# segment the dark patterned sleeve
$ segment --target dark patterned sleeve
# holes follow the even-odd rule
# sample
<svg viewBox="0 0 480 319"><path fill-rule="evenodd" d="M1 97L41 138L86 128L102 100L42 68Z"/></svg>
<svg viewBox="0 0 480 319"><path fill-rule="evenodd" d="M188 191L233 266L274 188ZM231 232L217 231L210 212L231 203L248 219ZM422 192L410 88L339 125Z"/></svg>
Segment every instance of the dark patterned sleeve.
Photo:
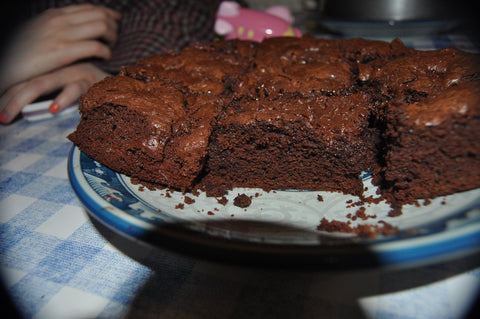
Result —
<svg viewBox="0 0 480 319"><path fill-rule="evenodd" d="M137 59L172 50L178 50L190 44L197 42L211 41L214 37L213 29L216 11L220 1L208 1L188 0L166 1L155 0L153 1L146 1L144 6L139 5L126 12L122 12L123 17L120 26L119 40L113 50L113 59L107 62L105 69L115 72L123 65L134 63Z"/></svg>

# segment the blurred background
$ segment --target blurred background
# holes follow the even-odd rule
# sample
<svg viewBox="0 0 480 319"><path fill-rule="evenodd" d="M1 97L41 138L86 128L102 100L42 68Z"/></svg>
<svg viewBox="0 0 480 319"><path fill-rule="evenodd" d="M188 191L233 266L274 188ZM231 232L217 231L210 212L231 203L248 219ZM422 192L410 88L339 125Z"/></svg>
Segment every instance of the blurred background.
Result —
<svg viewBox="0 0 480 319"><path fill-rule="evenodd" d="M378 38L388 40L397 37L427 36L450 33L465 34L474 38L478 39L479 21L477 14L478 10L478 1L424 0L247 0L252 9L263 10L274 5L283 5L289 8L296 17L296 26L304 32L309 32L315 35L335 35L345 37L355 37Z"/></svg>

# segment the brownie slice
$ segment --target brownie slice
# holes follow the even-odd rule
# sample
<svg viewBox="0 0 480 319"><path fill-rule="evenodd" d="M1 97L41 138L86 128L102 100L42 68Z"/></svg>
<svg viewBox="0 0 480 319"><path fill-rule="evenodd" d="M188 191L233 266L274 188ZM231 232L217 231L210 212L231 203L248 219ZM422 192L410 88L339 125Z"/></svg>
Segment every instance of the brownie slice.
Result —
<svg viewBox="0 0 480 319"><path fill-rule="evenodd" d="M207 44L203 44L199 43L186 48L179 52L170 52L165 54L157 55L138 61L136 65L122 68L121 74L127 76L146 82L161 82L168 86L172 86L186 93L196 93L218 95L226 92L235 81L250 69L250 62L256 51L257 43L245 41L232 40L225 42L215 42Z"/></svg>
<svg viewBox="0 0 480 319"><path fill-rule="evenodd" d="M172 87L165 86L158 82L144 82L124 76L108 77L90 89L88 94L83 97L80 103L81 120L75 132L69 135L69 139L79 147L82 152L114 170L144 181L162 185L166 185L183 190L190 189L202 168L211 129L211 121L216 115L218 103L214 102L207 96L194 97L194 107L190 107L181 93Z"/></svg>
<svg viewBox="0 0 480 319"><path fill-rule="evenodd" d="M391 105L388 114L388 128L385 136L389 141L385 160L383 192L393 201L401 203L412 203L417 199L427 199L475 188L480 185L480 81L465 81L421 102L409 104L403 101Z"/></svg>
<svg viewBox="0 0 480 319"><path fill-rule="evenodd" d="M374 160L376 152L377 133L370 123L373 110L366 95L360 93L347 96L283 99L279 100L258 99L246 99L236 101L228 108L220 113L210 141L203 186L208 193L219 195L224 191L233 187L257 187L268 189L328 190L360 195L363 191L359 176L362 170L368 170L377 164Z"/></svg>

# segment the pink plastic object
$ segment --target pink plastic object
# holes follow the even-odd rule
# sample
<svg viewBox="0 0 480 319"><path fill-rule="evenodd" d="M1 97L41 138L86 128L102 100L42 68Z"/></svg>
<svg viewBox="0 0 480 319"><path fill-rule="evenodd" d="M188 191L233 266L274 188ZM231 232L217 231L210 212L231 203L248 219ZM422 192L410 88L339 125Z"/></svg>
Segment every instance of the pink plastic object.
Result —
<svg viewBox="0 0 480 319"><path fill-rule="evenodd" d="M250 40L260 42L265 38L283 36L292 36L301 37L301 32L297 29L292 27L293 17L289 10L285 7L281 6L274 6L268 9L264 12L240 7L238 3L231 1L225 1L221 3L216 15L215 32L220 35L224 36L228 39L238 38L244 40Z"/></svg>

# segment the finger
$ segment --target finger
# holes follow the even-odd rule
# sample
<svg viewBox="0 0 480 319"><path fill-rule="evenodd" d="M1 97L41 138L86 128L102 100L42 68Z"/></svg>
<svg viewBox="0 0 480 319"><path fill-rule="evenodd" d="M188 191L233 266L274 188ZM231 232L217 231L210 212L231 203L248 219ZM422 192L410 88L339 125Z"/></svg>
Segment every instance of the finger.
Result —
<svg viewBox="0 0 480 319"><path fill-rule="evenodd" d="M59 70L45 75L39 76L28 81L19 84L11 88L2 98L0 102L4 106L0 116L0 121L7 123L11 122L21 111L26 106L42 96L53 92L61 88L67 84L71 77L71 68L75 72L75 68L72 67Z"/></svg>
<svg viewBox="0 0 480 319"><path fill-rule="evenodd" d="M67 84L62 91L54 100L52 104L49 109L51 113L57 113L70 105L80 98L81 95L85 93L88 89L90 84L87 80L82 79L77 81Z"/></svg>
<svg viewBox="0 0 480 319"><path fill-rule="evenodd" d="M21 111L25 106L31 103L37 99L42 95L50 93L54 91L54 89L50 89L45 86L41 87L37 86L38 81L34 81L24 82L11 89L15 89L15 94L9 94L9 99L3 101L4 107L0 114L0 121L4 123L10 123Z"/></svg>
<svg viewBox="0 0 480 319"><path fill-rule="evenodd" d="M114 45L117 39L118 32L118 28L117 24L114 20L110 19L105 20L99 19L86 22L79 24L71 25L63 30L63 38L68 41L72 42L77 41L101 38L105 40L110 46Z"/></svg>
<svg viewBox="0 0 480 319"><path fill-rule="evenodd" d="M38 58L28 58L22 57L20 60L16 61L14 56L8 63L1 61L0 88L3 92L16 83L20 83L41 75L66 66L83 59L92 58L110 59L111 55L111 50L108 45L97 40L84 40L86 41L68 42L63 42L52 45L39 54Z"/></svg>
<svg viewBox="0 0 480 319"><path fill-rule="evenodd" d="M111 46L115 43L118 30L117 20L121 17L120 13L114 10L103 7L86 4L84 5L74 5L66 7L48 10L42 14L36 22L38 29L43 30L50 30L49 33L44 34L44 36L53 37L60 38L67 41L100 38L104 38ZM95 25L87 29L94 31L85 35L81 32L72 33L81 35L73 38L70 32L75 31L77 27L84 25L88 26L91 22Z"/></svg>
<svg viewBox="0 0 480 319"><path fill-rule="evenodd" d="M59 9L58 9L61 13L62 14L69 14L81 12L90 12L93 10L101 10L108 14L110 16L117 20L121 18L121 13L113 9L101 6L97 6L90 4L78 4L76 5L71 5L63 7Z"/></svg>
<svg viewBox="0 0 480 319"><path fill-rule="evenodd" d="M74 42L70 42L57 47L56 49L52 50L53 51L49 58L49 61L44 64L49 69L53 69L71 64L75 62L83 59L95 57L105 59L110 59L111 55L111 51L108 45L96 40L83 40L85 41ZM50 62L51 66L48 64Z"/></svg>
<svg viewBox="0 0 480 319"><path fill-rule="evenodd" d="M6 103L7 102L25 85L26 85L26 82L22 82L12 86L7 90L0 96L0 110L2 110Z"/></svg>
<svg viewBox="0 0 480 319"><path fill-rule="evenodd" d="M0 106L4 107L0 114L0 122L7 123L14 119L25 105L29 104L41 96L55 91L61 88L65 88L55 100L58 110L63 109L67 106L87 90L89 86L107 76L108 74L96 67L88 63L82 63L69 66L58 70L32 79L12 87L5 95L0 98Z"/></svg>
<svg viewBox="0 0 480 319"><path fill-rule="evenodd" d="M107 19L111 19L116 21L121 18L121 13L115 10L109 8L98 6L88 6L84 9L74 11L67 14L69 21L74 24L79 24L87 22L94 20L103 19L103 20Z"/></svg>
<svg viewBox="0 0 480 319"><path fill-rule="evenodd" d="M24 82L23 82L13 86L4 92L5 93L0 96L0 111L4 112L3 111L9 103L12 98L28 83Z"/></svg>
<svg viewBox="0 0 480 319"><path fill-rule="evenodd" d="M122 15L118 12L108 8L97 6L84 6L84 9L78 10L62 16L66 23L79 31L83 29L90 32L78 32L69 34L69 38L76 36L74 39L99 38L103 38L111 45L115 44L118 31L118 26L117 22Z"/></svg>
<svg viewBox="0 0 480 319"><path fill-rule="evenodd" d="M53 30L67 27L65 26L82 24L97 21L108 21L109 25L115 26L117 21L120 19L121 15L119 12L103 7L86 4L87 5L75 5L59 8L50 9L41 14L38 18L32 21L40 28L45 28L45 25L50 26L47 28Z"/></svg>

